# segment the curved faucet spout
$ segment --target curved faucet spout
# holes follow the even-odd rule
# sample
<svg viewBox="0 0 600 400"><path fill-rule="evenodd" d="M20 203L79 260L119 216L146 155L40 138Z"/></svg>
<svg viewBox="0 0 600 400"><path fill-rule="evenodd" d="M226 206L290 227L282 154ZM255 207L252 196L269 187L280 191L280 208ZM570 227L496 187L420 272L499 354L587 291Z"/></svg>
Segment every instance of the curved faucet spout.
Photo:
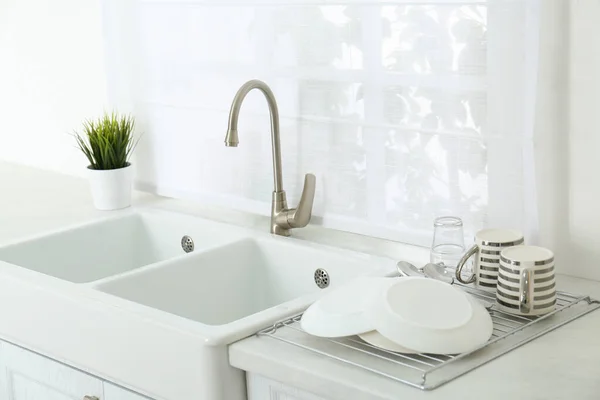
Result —
<svg viewBox="0 0 600 400"><path fill-rule="evenodd" d="M287 208L286 194L283 188L279 122L279 116L277 104L274 94L266 83L258 80L250 80L239 89L234 98L230 110L228 128L225 139L225 145L229 147L235 147L239 144L238 131L238 121L241 105L248 93L254 89L260 90L266 98L270 112L272 148L273 162L274 188L272 199L271 222L271 233L289 237L291 228L298 228L306 226L310 221L315 191L316 178L311 174L306 175L300 202L297 208Z"/></svg>
<svg viewBox="0 0 600 400"><path fill-rule="evenodd" d="M279 192L283 191L282 174L282 167L280 145L280 139L279 116L277 103L273 93L267 84L259 80L251 80L240 87L233 100L230 111L229 117L228 128L225 140L226 147L237 147L239 141L237 128L240 109L243 102L246 96L251 90L256 89L260 90L264 95L267 101L270 112L271 130L273 163L274 183L274 191Z"/></svg>

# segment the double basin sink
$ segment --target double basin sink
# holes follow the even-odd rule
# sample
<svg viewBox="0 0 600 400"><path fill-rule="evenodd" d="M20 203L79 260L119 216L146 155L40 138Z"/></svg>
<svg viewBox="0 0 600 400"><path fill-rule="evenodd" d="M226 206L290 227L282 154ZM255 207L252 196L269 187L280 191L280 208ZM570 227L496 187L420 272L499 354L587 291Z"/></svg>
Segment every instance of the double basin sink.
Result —
<svg viewBox="0 0 600 400"><path fill-rule="evenodd" d="M263 231L156 208L143 207L116 213L110 217L0 247L0 339L13 342L155 399L242 400L246 398L245 374L229 364L228 345L303 310L329 290L359 276L369 275L384 276L395 272L394 260L321 245L295 238L275 236Z"/></svg>
<svg viewBox="0 0 600 400"><path fill-rule="evenodd" d="M132 302L209 326L222 326L253 316L265 324L305 307L324 287L335 287L359 275L384 275L393 271L393 261L305 242L291 238L279 237L236 226L182 214L153 209L137 209L125 215L75 227L0 248L0 260L18 266L77 284L85 285L100 291ZM271 311L265 320L257 314L276 307L280 312ZM306 301L296 301L305 297Z"/></svg>
<svg viewBox="0 0 600 400"><path fill-rule="evenodd" d="M359 276L369 275L384 276L394 273L396 263L392 260L321 245L293 238L276 236L263 231L156 208L142 207L116 213L110 217L42 235L0 247L0 339L11 341L156 399L242 400L246 398L245 374L229 365L228 345L303 310L329 290Z"/></svg>

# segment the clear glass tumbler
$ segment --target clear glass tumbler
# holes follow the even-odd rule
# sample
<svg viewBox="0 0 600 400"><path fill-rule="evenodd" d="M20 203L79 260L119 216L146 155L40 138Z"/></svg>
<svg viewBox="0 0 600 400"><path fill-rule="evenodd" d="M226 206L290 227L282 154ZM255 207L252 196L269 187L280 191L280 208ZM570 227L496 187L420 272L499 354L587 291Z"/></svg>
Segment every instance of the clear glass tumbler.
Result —
<svg viewBox="0 0 600 400"><path fill-rule="evenodd" d="M445 267L455 269L458 262L465 251L464 237L462 220L459 217L445 216L436 218L434 222L434 233L432 246L430 254L430 261L433 263L443 263Z"/></svg>

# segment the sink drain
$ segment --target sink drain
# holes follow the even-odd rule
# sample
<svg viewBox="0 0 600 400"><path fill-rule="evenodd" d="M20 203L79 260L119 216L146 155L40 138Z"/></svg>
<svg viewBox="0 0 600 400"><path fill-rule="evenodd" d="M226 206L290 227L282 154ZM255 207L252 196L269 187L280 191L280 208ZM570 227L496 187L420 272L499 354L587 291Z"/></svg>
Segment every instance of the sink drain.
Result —
<svg viewBox="0 0 600 400"><path fill-rule="evenodd" d="M321 268L319 268L315 270L314 275L314 280L316 284L319 288L323 289L329 286L330 282L330 280L329 275L327 271Z"/></svg>
<svg viewBox="0 0 600 400"><path fill-rule="evenodd" d="M194 243L193 239L189 236L186 235L182 237L181 242L181 246L183 250L187 253L192 252L194 249Z"/></svg>

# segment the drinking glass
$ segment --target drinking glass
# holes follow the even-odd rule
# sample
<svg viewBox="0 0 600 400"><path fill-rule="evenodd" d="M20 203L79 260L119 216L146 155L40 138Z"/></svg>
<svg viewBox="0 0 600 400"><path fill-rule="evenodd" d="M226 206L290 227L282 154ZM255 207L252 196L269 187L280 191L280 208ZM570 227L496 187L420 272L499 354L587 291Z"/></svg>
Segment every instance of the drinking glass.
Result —
<svg viewBox="0 0 600 400"><path fill-rule="evenodd" d="M445 267L455 269L465 250L464 236L463 231L463 224L460 218L451 216L437 217L434 222L434 233L432 246L430 254L430 261L433 263L443 263Z"/></svg>

